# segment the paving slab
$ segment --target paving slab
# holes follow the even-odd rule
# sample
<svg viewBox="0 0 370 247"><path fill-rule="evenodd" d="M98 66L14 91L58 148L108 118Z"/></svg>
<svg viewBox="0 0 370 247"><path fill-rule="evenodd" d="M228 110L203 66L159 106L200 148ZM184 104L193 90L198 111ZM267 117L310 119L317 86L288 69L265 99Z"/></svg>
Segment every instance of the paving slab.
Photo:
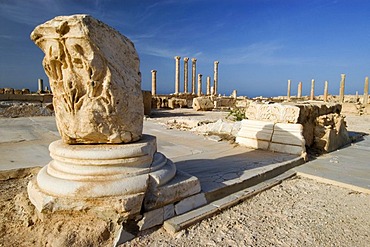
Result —
<svg viewBox="0 0 370 247"><path fill-rule="evenodd" d="M310 161L299 167L294 168L298 175L304 176L332 184L345 187L362 192L370 193L370 136L364 136L363 139L351 145L330 153L318 157L314 160Z"/></svg>
<svg viewBox="0 0 370 247"><path fill-rule="evenodd" d="M233 192L246 187L245 181L258 177L263 180L263 175L269 172L271 177L284 171L276 169L280 167L287 167L292 161L296 165L300 162L300 158L295 155L256 150L231 144L223 141L219 142L210 141L207 137L190 132L173 129L169 129L160 121L146 120L144 124L144 133L153 135L157 137L158 151L163 153L169 158L174 161L178 169L197 177L200 181L202 190L206 195L208 201L215 200L230 192L227 188L232 188ZM51 142L60 139L54 117L29 117L25 118L0 118L0 158L0 170L6 170L37 166L45 166L51 160L48 147Z"/></svg>

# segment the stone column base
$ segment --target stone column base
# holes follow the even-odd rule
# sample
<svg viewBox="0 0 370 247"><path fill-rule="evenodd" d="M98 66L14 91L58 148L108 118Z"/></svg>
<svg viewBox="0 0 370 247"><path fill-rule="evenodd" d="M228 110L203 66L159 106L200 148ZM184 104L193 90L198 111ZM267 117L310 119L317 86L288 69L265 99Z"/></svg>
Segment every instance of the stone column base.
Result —
<svg viewBox="0 0 370 247"><path fill-rule="evenodd" d="M142 139L135 143L116 145L112 144L102 145L69 145L59 141L51 143L49 147L50 154L53 159L48 165L42 168L35 179L29 183L28 188L29 198L39 212L52 212L62 210L113 210L126 217L140 213L146 196L153 198L151 194L156 192L176 176L176 168L172 161L167 159L163 154L156 152L156 137L148 135L143 135ZM179 199L200 191L199 181L195 181L198 186L197 190L188 186L174 186L181 190L176 193L181 195ZM151 208L158 206L155 202ZM168 198L164 201L174 201ZM194 186L194 180L190 186Z"/></svg>

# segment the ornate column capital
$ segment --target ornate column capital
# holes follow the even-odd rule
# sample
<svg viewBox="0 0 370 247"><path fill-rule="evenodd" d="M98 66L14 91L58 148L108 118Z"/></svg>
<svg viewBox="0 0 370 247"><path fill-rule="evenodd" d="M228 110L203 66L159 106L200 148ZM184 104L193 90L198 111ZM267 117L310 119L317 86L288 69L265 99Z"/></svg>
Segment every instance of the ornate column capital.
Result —
<svg viewBox="0 0 370 247"><path fill-rule="evenodd" d="M188 62L189 58L188 57L184 57L184 61L187 62Z"/></svg>
<svg viewBox="0 0 370 247"><path fill-rule="evenodd" d="M197 59L196 58L192 58L191 60L193 63L197 61Z"/></svg>
<svg viewBox="0 0 370 247"><path fill-rule="evenodd" d="M175 56L174 59L179 60L182 58L179 56Z"/></svg>

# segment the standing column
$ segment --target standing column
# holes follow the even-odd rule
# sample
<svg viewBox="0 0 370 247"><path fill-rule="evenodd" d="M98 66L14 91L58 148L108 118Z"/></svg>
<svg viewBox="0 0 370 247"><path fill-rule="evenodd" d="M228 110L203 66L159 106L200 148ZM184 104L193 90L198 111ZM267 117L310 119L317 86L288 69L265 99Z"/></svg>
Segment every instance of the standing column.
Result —
<svg viewBox="0 0 370 247"><path fill-rule="evenodd" d="M180 58L182 57L178 56L175 56L176 64L175 81L175 94L179 94L180 82Z"/></svg>
<svg viewBox="0 0 370 247"><path fill-rule="evenodd" d="M288 80L287 92L287 96L288 100L290 100L291 94L291 80Z"/></svg>
<svg viewBox="0 0 370 247"><path fill-rule="evenodd" d="M207 86L206 84L207 88L206 89L207 93L205 94L210 95L211 95L211 77L209 76L207 76Z"/></svg>
<svg viewBox="0 0 370 247"><path fill-rule="evenodd" d="M154 70L151 70L152 76L152 96L155 96L156 94L156 72L158 71Z"/></svg>
<svg viewBox="0 0 370 247"><path fill-rule="evenodd" d="M202 94L202 74L198 74L198 86L197 95L199 98Z"/></svg>
<svg viewBox="0 0 370 247"><path fill-rule="evenodd" d="M42 79L38 79L38 93L42 93L43 91L43 80Z"/></svg>
<svg viewBox="0 0 370 247"><path fill-rule="evenodd" d="M196 58L192 58L192 92L193 96L195 94L195 90L196 76L196 63L197 59Z"/></svg>
<svg viewBox="0 0 370 247"><path fill-rule="evenodd" d="M302 96L302 82L299 82L298 87L298 89L297 98L301 98Z"/></svg>
<svg viewBox="0 0 370 247"><path fill-rule="evenodd" d="M363 101L363 105L365 105L365 107L368 103L369 89L369 79L367 76L365 79L364 92Z"/></svg>
<svg viewBox="0 0 370 247"><path fill-rule="evenodd" d="M343 103L344 101L344 95L345 83L345 79L346 75L345 74L341 74L341 81L340 86L339 99L340 103Z"/></svg>
<svg viewBox="0 0 370 247"><path fill-rule="evenodd" d="M327 102L328 100L328 81L325 81L324 88L324 102Z"/></svg>
<svg viewBox="0 0 370 247"><path fill-rule="evenodd" d="M189 58L187 57L185 57L184 60L184 93L187 94L188 92L188 62Z"/></svg>
<svg viewBox="0 0 370 247"><path fill-rule="evenodd" d="M218 67L219 61L214 61L214 94L217 95L218 93Z"/></svg>
<svg viewBox="0 0 370 247"><path fill-rule="evenodd" d="M315 85L315 81L313 78L311 82L311 87L310 100L314 100L314 93Z"/></svg>

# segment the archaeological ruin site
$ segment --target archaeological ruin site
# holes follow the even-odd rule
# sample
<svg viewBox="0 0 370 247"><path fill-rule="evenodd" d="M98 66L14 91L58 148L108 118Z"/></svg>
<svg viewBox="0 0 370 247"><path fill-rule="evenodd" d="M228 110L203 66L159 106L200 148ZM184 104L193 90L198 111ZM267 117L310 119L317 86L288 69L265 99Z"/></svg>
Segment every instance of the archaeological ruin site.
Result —
<svg viewBox="0 0 370 247"><path fill-rule="evenodd" d="M335 218L332 222L330 217L345 217L347 211L336 209L327 213L328 230L319 230L314 227L320 224L314 220L301 228L272 225L270 229L281 230L281 236L288 236L295 231L308 232L317 230L316 234L332 245L362 246L369 239L370 173L369 159L370 107L368 77L364 78L364 87L355 95L345 94L346 74L338 75L338 94L329 94L326 80L324 92L317 93L313 78L309 95L302 91L302 82L287 81L287 94L283 96L250 98L238 94L237 88L231 92L220 92L219 72L222 68L222 60L213 62L213 78L197 73L197 58L174 56L174 93L161 95L158 91L157 69L153 66L152 71L140 71L140 59L132 41L114 29L89 15L57 16L33 29L31 39L44 53L42 64L49 82L39 79L37 93L26 89L0 88L0 121L2 141L0 147L2 162L0 177L2 219L0 239L1 246L210 246L209 238L197 240L196 233L213 238L226 235L214 246L256 246L248 242L225 242L231 232L243 228L237 223L226 227L222 224L233 217L231 211L238 212L237 220L266 212L272 208L267 202L253 204L247 209L237 209L257 200L270 200L280 213L293 212L296 205L303 200L314 194L319 198L336 185L342 191L335 197L342 198L340 193L354 197L347 202L358 201L353 232L344 222L350 219ZM278 189L289 187L292 182L305 184L303 189L315 184L319 189L296 194L296 200ZM274 221L250 218L239 224L250 224L249 231ZM358 234L358 239L329 237L334 229L348 229L349 237ZM142 90L141 73L151 73L151 91ZM281 199L292 206L275 205L279 193ZM296 246L306 246L299 237L293 237ZM347 205L345 199L327 199L335 203ZM315 216L307 211L300 222ZM294 246L294 242L280 241L281 246ZM293 87L297 88L297 95L291 94ZM262 242L261 247L270 243Z"/></svg>

